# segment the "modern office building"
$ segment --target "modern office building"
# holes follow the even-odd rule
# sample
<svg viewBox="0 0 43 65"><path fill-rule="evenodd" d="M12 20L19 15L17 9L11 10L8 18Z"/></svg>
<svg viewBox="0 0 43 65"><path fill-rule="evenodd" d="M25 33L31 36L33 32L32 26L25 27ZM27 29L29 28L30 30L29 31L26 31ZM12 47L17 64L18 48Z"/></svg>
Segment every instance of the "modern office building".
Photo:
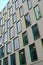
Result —
<svg viewBox="0 0 43 65"><path fill-rule="evenodd" d="M2 11L0 13L0 65L43 65L43 0L9 0L9 1Z"/></svg>

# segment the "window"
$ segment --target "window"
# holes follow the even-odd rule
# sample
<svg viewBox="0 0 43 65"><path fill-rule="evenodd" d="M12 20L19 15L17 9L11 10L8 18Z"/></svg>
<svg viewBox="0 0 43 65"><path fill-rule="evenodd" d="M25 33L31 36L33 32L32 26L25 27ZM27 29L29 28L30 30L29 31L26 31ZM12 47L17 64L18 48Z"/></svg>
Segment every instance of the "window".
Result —
<svg viewBox="0 0 43 65"><path fill-rule="evenodd" d="M8 65L8 57L7 57L3 59L3 65Z"/></svg>
<svg viewBox="0 0 43 65"><path fill-rule="evenodd" d="M16 61L15 54L12 54L10 57L10 59L11 65L16 65Z"/></svg>
<svg viewBox="0 0 43 65"><path fill-rule="evenodd" d="M36 24L32 26L32 30L34 38L34 40L37 40L40 36L38 28L38 25Z"/></svg>
<svg viewBox="0 0 43 65"><path fill-rule="evenodd" d="M21 0L23 4L25 1L25 0Z"/></svg>
<svg viewBox="0 0 43 65"><path fill-rule="evenodd" d="M12 45L10 41L6 46L6 50L7 54L10 54L12 51Z"/></svg>
<svg viewBox="0 0 43 65"><path fill-rule="evenodd" d="M32 7L32 5L31 0L27 0L27 4L29 9L33 8Z"/></svg>
<svg viewBox="0 0 43 65"><path fill-rule="evenodd" d="M7 23L7 28L10 28L10 20L8 20Z"/></svg>
<svg viewBox="0 0 43 65"><path fill-rule="evenodd" d="M33 62L38 60L37 54L36 50L35 43L31 44L29 47L30 53L31 61Z"/></svg>
<svg viewBox="0 0 43 65"><path fill-rule="evenodd" d="M1 59L0 61L0 65L1 65Z"/></svg>
<svg viewBox="0 0 43 65"><path fill-rule="evenodd" d="M28 39L26 30L23 34L22 32L23 42L24 46L28 44Z"/></svg>
<svg viewBox="0 0 43 65"><path fill-rule="evenodd" d="M25 16L25 18L26 28L30 26L31 25L30 20L31 22L30 17L31 16L27 13Z"/></svg>
<svg viewBox="0 0 43 65"><path fill-rule="evenodd" d="M7 30L7 20L5 23L5 33Z"/></svg>
<svg viewBox="0 0 43 65"><path fill-rule="evenodd" d="M13 42L14 50L20 49L19 48L19 38L18 37L14 39L13 38Z"/></svg>
<svg viewBox="0 0 43 65"><path fill-rule="evenodd" d="M13 21L14 24L17 20L17 16L15 12L12 17Z"/></svg>
<svg viewBox="0 0 43 65"><path fill-rule="evenodd" d="M17 23L17 33L20 33L22 31L21 26L21 21L20 19Z"/></svg>
<svg viewBox="0 0 43 65"><path fill-rule="evenodd" d="M34 8L35 15L37 20L41 18L41 16L40 9L38 5L37 4Z"/></svg>
<svg viewBox="0 0 43 65"><path fill-rule="evenodd" d="M24 49L23 49L19 51L19 55L20 61L20 65L26 65L26 62L25 53Z"/></svg>
<svg viewBox="0 0 43 65"><path fill-rule="evenodd" d="M15 3L15 9L18 9L19 5L19 4L18 0L16 0Z"/></svg>
<svg viewBox="0 0 43 65"><path fill-rule="evenodd" d="M10 28L10 38L13 38L14 36L14 27Z"/></svg>
<svg viewBox="0 0 43 65"><path fill-rule="evenodd" d="M0 58L4 57L5 55L5 47L1 47L0 50Z"/></svg>
<svg viewBox="0 0 43 65"><path fill-rule="evenodd" d="M6 32L5 31L5 25L3 25L2 28L2 33Z"/></svg>
<svg viewBox="0 0 43 65"><path fill-rule="evenodd" d="M12 7L10 7L9 10L9 14L11 17L12 13Z"/></svg>
<svg viewBox="0 0 43 65"><path fill-rule="evenodd" d="M20 13L21 18L24 14L24 8L21 6L19 10L20 12Z"/></svg>
<svg viewBox="0 0 43 65"><path fill-rule="evenodd" d="M6 33L8 32L4 33L4 43L6 43L8 39L8 33Z"/></svg>
<svg viewBox="0 0 43 65"><path fill-rule="evenodd" d="M43 39L41 39L42 45L43 48Z"/></svg>

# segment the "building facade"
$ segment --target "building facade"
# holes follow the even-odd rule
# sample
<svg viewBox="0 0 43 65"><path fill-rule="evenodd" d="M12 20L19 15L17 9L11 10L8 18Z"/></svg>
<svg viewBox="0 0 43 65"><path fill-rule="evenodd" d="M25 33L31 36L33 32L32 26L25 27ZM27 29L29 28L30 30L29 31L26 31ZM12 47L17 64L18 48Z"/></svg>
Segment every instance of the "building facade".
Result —
<svg viewBox="0 0 43 65"><path fill-rule="evenodd" d="M43 65L43 0L9 0L9 1L2 11L1 10L0 17L0 65Z"/></svg>

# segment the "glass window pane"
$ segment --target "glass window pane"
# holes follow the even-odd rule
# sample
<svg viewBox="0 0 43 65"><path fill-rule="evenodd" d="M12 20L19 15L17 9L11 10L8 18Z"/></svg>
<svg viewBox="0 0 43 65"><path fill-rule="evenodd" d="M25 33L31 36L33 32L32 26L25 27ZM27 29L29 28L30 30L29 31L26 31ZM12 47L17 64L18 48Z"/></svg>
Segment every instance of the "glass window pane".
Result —
<svg viewBox="0 0 43 65"><path fill-rule="evenodd" d="M12 51L12 45L10 41L6 46L7 55L8 53L9 55Z"/></svg>
<svg viewBox="0 0 43 65"><path fill-rule="evenodd" d="M41 16L40 10L38 5L34 7L34 9L36 17L37 20L42 17Z"/></svg>
<svg viewBox="0 0 43 65"><path fill-rule="evenodd" d="M32 30L34 38L34 40L38 40L36 39L40 38L40 36L37 24L36 24L32 26Z"/></svg>
<svg viewBox="0 0 43 65"><path fill-rule="evenodd" d="M3 61L3 65L8 65L8 57L6 58L4 58Z"/></svg>
<svg viewBox="0 0 43 65"><path fill-rule="evenodd" d="M29 47L30 53L31 61L33 62L38 60L36 49L35 44L31 44Z"/></svg>
<svg viewBox="0 0 43 65"><path fill-rule="evenodd" d="M23 4L25 1L25 0L21 0Z"/></svg>
<svg viewBox="0 0 43 65"><path fill-rule="evenodd" d="M28 40L27 33L26 30L23 34L22 32L23 42L23 44L26 45L28 44Z"/></svg>
<svg viewBox="0 0 43 65"><path fill-rule="evenodd" d="M30 26L31 25L30 21L31 23L30 16L28 13L25 15L25 18L26 28Z"/></svg>
<svg viewBox="0 0 43 65"><path fill-rule="evenodd" d="M21 31L21 21L20 19L17 23L17 33L20 33Z"/></svg>
<svg viewBox="0 0 43 65"><path fill-rule="evenodd" d="M12 61L10 61L11 65L16 65L16 61L15 54L13 54L10 56L10 60Z"/></svg>
<svg viewBox="0 0 43 65"><path fill-rule="evenodd" d="M19 6L19 4L18 0L16 0L15 3L15 8L16 10Z"/></svg>
<svg viewBox="0 0 43 65"><path fill-rule="evenodd" d="M25 53L24 49L23 49L19 51L19 55L20 61L20 65L26 65L26 62Z"/></svg>
<svg viewBox="0 0 43 65"><path fill-rule="evenodd" d="M12 17L13 21L14 24L17 20L17 16L15 12Z"/></svg>
<svg viewBox="0 0 43 65"><path fill-rule="evenodd" d="M27 4L29 9L33 7L32 6L31 0L27 0Z"/></svg>
<svg viewBox="0 0 43 65"><path fill-rule="evenodd" d="M14 36L14 28L13 26L10 30L10 38L13 38Z"/></svg>
<svg viewBox="0 0 43 65"><path fill-rule="evenodd" d="M19 10L20 12L20 16L23 16L24 14L24 8L21 6Z"/></svg>
<svg viewBox="0 0 43 65"><path fill-rule="evenodd" d="M14 50L20 49L19 48L19 40L20 39L16 38L13 40Z"/></svg>
<svg viewBox="0 0 43 65"><path fill-rule="evenodd" d="M7 31L4 35L4 43L8 42L7 41L8 34Z"/></svg>

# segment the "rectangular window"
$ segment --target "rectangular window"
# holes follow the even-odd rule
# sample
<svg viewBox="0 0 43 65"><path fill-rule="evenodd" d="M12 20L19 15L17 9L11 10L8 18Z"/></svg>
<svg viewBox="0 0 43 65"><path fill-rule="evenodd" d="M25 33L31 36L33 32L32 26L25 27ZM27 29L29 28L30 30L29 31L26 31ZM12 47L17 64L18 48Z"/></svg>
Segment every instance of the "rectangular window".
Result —
<svg viewBox="0 0 43 65"><path fill-rule="evenodd" d="M37 0L40 2L42 0Z"/></svg>
<svg viewBox="0 0 43 65"><path fill-rule="evenodd" d="M5 23L5 33L7 30L7 20Z"/></svg>
<svg viewBox="0 0 43 65"><path fill-rule="evenodd" d="M33 62L38 60L37 54L36 50L35 43L31 44L29 47L30 53L31 61Z"/></svg>
<svg viewBox="0 0 43 65"><path fill-rule="evenodd" d="M18 37L14 39L13 38L13 42L14 50L15 50L19 49L20 45L19 44L19 38Z"/></svg>
<svg viewBox="0 0 43 65"><path fill-rule="evenodd" d="M17 16L15 12L12 17L13 21L14 24L17 20Z"/></svg>
<svg viewBox="0 0 43 65"><path fill-rule="evenodd" d="M4 33L4 43L6 43L8 39L8 32Z"/></svg>
<svg viewBox="0 0 43 65"><path fill-rule="evenodd" d="M38 40L36 39L40 38L39 30L38 29L38 25L36 24L32 26L32 30L34 38L34 40Z"/></svg>
<svg viewBox="0 0 43 65"><path fill-rule="evenodd" d="M15 9L18 9L19 5L19 4L18 0L16 0L15 3Z"/></svg>
<svg viewBox="0 0 43 65"><path fill-rule="evenodd" d="M12 13L12 7L10 7L9 10L9 14L11 17Z"/></svg>
<svg viewBox="0 0 43 65"><path fill-rule="evenodd" d="M10 38L13 38L14 36L14 27L10 28Z"/></svg>
<svg viewBox="0 0 43 65"><path fill-rule="evenodd" d="M20 13L21 18L24 14L24 9L22 5L19 10L20 12Z"/></svg>
<svg viewBox="0 0 43 65"><path fill-rule="evenodd" d="M23 42L24 46L28 44L28 39L26 30L23 34L22 32Z"/></svg>
<svg viewBox="0 0 43 65"><path fill-rule="evenodd" d="M0 58L4 57L5 55L5 47L6 46L0 48Z"/></svg>
<svg viewBox="0 0 43 65"><path fill-rule="evenodd" d="M8 65L8 57L7 57L3 59L3 65Z"/></svg>
<svg viewBox="0 0 43 65"><path fill-rule="evenodd" d="M25 18L26 28L30 26L31 25L30 21L31 22L29 13L28 12L25 16Z"/></svg>
<svg viewBox="0 0 43 65"><path fill-rule="evenodd" d="M26 62L25 53L24 49L23 49L19 51L19 55L20 61L20 65L26 65Z"/></svg>
<svg viewBox="0 0 43 65"><path fill-rule="evenodd" d="M2 28L2 32L0 33L4 33L5 31L5 25L3 25Z"/></svg>
<svg viewBox="0 0 43 65"><path fill-rule="evenodd" d="M6 50L7 54L10 54L12 51L12 45L10 41L6 46Z"/></svg>
<svg viewBox="0 0 43 65"><path fill-rule="evenodd" d="M33 8L32 7L32 3L31 0L27 0L27 4L29 9Z"/></svg>
<svg viewBox="0 0 43 65"><path fill-rule="evenodd" d="M10 57L10 61L11 65L16 65L16 61L15 54L12 54Z"/></svg>
<svg viewBox="0 0 43 65"><path fill-rule="evenodd" d="M17 33L20 33L22 30L21 25L21 21L20 19L17 23Z"/></svg>
<svg viewBox="0 0 43 65"><path fill-rule="evenodd" d="M41 16L40 9L38 5L37 4L34 8L35 15L37 20L41 18Z"/></svg>
<svg viewBox="0 0 43 65"><path fill-rule="evenodd" d="M8 20L7 23L7 28L10 28L10 20Z"/></svg>

